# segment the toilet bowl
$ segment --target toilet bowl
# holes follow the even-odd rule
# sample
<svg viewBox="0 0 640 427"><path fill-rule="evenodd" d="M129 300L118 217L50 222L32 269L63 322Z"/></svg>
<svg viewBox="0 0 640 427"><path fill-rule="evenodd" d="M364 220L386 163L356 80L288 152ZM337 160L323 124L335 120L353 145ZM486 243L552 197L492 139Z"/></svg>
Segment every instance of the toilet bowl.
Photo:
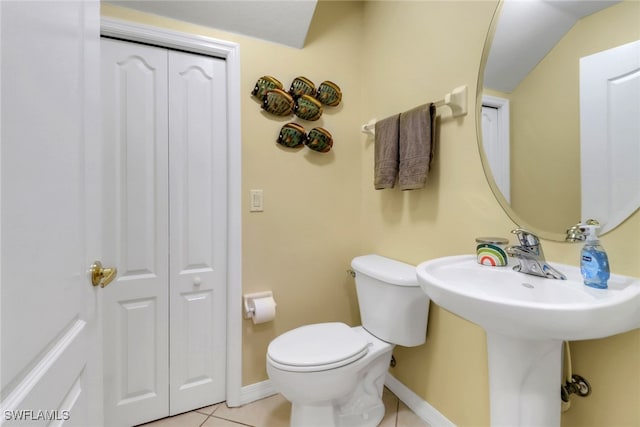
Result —
<svg viewBox="0 0 640 427"><path fill-rule="evenodd" d="M324 353L327 363L321 362L320 356L316 358L318 365L305 364L299 362L288 364L274 361L273 356L268 355L267 364L267 372L274 388L292 403L291 426L376 426L384 415L384 406L381 399L385 376L392 354L393 345L385 342L374 337L361 327L352 328L343 323L322 323L301 327L289 332L308 333L308 337L314 341L312 347L325 344L334 350L333 354ZM340 341L350 339L350 344L344 353L340 353L341 347L331 343L333 335ZM269 353L277 353L285 348L284 343L275 341L270 344ZM284 334L279 338L287 338ZM297 356L307 357L298 353Z"/></svg>
<svg viewBox="0 0 640 427"><path fill-rule="evenodd" d="M376 427L385 415L382 394L385 378L395 345L416 346L425 342L429 300L416 282L415 267L376 255L367 255L353 259L352 266L354 271L360 311L363 325L354 327L338 322L319 323L303 326L284 333L270 343L267 352L267 372L273 387L292 403L291 427Z"/></svg>

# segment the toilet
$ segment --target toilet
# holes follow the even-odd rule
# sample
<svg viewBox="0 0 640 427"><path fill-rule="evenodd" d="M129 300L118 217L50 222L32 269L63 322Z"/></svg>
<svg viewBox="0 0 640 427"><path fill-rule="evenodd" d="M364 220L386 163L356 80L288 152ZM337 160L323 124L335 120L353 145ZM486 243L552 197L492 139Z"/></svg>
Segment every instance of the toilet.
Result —
<svg viewBox="0 0 640 427"><path fill-rule="evenodd" d="M385 378L395 345L416 346L425 343L429 304L429 299L417 283L415 267L395 260L373 254L356 257L352 261L362 325L354 327L338 322L332 322L307 325L291 330L277 337L269 344L267 352L267 372L273 388L292 403L290 423L291 427L373 427L378 425L384 416L382 394Z"/></svg>

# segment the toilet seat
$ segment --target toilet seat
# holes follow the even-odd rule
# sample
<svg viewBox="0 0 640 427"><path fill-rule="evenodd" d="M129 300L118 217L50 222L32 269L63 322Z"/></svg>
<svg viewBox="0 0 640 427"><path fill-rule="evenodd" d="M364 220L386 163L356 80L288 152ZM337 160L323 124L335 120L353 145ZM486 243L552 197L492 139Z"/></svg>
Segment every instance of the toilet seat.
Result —
<svg viewBox="0 0 640 427"><path fill-rule="evenodd" d="M279 336L270 343L267 352L267 356L271 365L279 369L295 372L311 372L335 369L353 362L363 357L368 351L369 343L362 335L355 332L347 324L337 322L306 325L289 331Z"/></svg>

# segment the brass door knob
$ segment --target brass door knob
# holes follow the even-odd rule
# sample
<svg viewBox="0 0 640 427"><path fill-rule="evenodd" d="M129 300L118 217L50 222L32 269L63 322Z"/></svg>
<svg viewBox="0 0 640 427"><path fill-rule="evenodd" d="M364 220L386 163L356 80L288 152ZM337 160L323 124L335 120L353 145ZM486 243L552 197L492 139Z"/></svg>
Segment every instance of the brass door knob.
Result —
<svg viewBox="0 0 640 427"><path fill-rule="evenodd" d="M116 277L117 273L117 268L103 268L103 267L100 261L95 261L91 267L91 281L93 286L98 286L99 284L102 289L109 284Z"/></svg>

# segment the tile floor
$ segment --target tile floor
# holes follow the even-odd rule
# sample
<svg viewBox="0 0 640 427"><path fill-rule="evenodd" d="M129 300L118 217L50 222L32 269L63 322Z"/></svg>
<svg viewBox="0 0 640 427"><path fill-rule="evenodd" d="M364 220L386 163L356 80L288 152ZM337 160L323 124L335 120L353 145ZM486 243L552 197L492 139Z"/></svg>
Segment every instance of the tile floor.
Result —
<svg viewBox="0 0 640 427"><path fill-rule="evenodd" d="M258 427L289 427L290 403L280 395L275 395L238 408L229 408L223 403L203 408L190 412L144 424L143 427L237 427L241 426ZM386 409L384 418L378 427L430 427L417 416L391 392L385 387L383 395L383 399Z"/></svg>

